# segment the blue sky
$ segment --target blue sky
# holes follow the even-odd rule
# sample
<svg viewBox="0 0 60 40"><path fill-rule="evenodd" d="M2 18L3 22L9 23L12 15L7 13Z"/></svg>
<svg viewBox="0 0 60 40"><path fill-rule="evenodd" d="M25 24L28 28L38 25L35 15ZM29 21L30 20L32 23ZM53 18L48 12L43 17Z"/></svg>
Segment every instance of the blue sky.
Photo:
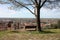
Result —
<svg viewBox="0 0 60 40"><path fill-rule="evenodd" d="M33 14L32 14L27 10L24 8L19 11L13 10L8 9L8 7L11 5L4 4L6 5L0 4L0 18L35 18ZM60 18L60 9L59 8L57 9L52 9L42 8L41 11L40 17L43 18ZM33 12L33 9L32 10Z"/></svg>

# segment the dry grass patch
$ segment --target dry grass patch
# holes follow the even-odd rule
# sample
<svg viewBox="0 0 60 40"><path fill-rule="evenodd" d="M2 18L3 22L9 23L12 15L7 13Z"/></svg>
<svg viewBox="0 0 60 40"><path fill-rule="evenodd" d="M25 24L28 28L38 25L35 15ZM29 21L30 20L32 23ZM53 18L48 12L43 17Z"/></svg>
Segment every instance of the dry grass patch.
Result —
<svg viewBox="0 0 60 40"><path fill-rule="evenodd" d="M14 33L12 34L8 34L2 37L0 40L60 40L60 34L22 34Z"/></svg>
<svg viewBox="0 0 60 40"><path fill-rule="evenodd" d="M19 32L19 31L7 31L7 32L4 32L2 33L3 34L2 37L0 37L0 40L60 40L60 29L52 29L50 30L50 29L49 30L48 29L42 32L40 32L40 33L36 31ZM1 34L1 32L0 33ZM1 35L0 35L1 36Z"/></svg>

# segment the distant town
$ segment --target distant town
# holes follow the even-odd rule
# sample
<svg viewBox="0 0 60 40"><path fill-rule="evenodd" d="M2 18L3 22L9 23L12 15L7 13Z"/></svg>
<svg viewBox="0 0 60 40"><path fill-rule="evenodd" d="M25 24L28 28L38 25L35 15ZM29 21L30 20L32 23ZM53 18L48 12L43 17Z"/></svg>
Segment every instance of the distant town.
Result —
<svg viewBox="0 0 60 40"><path fill-rule="evenodd" d="M36 24L37 26L36 21L36 19L34 18L0 18L0 30L18 30L22 31L31 30L36 30ZM40 22L41 20L41 23L40 24L42 28L46 28L46 27L50 28L51 26L51 24L57 24L58 20L60 20L60 19L50 18L41 18Z"/></svg>

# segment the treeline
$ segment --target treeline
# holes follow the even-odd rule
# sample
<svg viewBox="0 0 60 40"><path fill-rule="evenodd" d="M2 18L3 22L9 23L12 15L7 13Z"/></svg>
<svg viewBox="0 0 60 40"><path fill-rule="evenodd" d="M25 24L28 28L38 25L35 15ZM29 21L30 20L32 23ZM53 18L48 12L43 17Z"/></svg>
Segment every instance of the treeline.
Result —
<svg viewBox="0 0 60 40"><path fill-rule="evenodd" d="M44 28L53 29L60 29L60 20L58 20L58 22L54 24L51 24L49 27L48 25Z"/></svg>

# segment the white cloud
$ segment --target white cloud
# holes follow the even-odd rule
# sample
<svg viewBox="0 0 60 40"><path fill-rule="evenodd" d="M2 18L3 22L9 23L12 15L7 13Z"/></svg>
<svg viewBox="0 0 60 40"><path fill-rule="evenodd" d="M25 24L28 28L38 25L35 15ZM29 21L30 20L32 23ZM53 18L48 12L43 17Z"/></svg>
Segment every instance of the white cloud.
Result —
<svg viewBox="0 0 60 40"><path fill-rule="evenodd" d="M0 17L10 17L15 14L16 14L16 11L14 10L9 10L7 5L0 5Z"/></svg>
<svg viewBox="0 0 60 40"><path fill-rule="evenodd" d="M41 11L41 18L60 18L60 9L50 9L42 8Z"/></svg>
<svg viewBox="0 0 60 40"><path fill-rule="evenodd" d="M11 6L9 5L0 5L0 18L2 17L6 17L10 18L8 17L13 18L34 18L34 14L33 16L28 10L24 9L20 10L21 11L9 10L7 7ZM56 9L50 10L51 9L42 8L41 11L40 16L41 14L41 18L60 18L60 9ZM32 11L34 10L32 9L31 9Z"/></svg>

